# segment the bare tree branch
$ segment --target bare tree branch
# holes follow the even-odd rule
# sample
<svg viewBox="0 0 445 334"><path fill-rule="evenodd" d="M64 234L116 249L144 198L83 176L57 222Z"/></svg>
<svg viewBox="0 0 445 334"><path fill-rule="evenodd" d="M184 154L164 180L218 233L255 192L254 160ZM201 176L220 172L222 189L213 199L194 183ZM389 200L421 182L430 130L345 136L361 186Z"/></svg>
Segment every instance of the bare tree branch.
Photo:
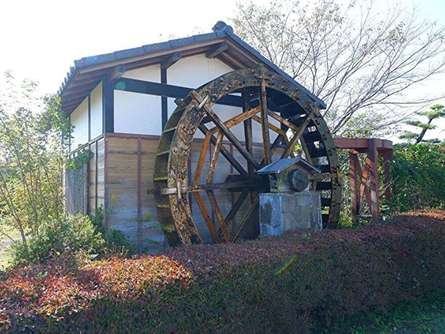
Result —
<svg viewBox="0 0 445 334"><path fill-rule="evenodd" d="M378 8L372 0L343 2L338 0L319 0L311 1L285 0L281 1L277 0L268 5L263 6L252 3L240 4L238 14L233 20L238 33L275 63L325 101L327 105L324 115L328 121L333 132L339 134L348 131L355 118L366 114L375 129L385 130L385 126L392 126L410 113L408 106L416 107L445 96L445 86L441 92L418 92L425 84L445 71L445 28L433 22L419 20L415 10L406 10L400 2L388 1L386 8Z"/></svg>

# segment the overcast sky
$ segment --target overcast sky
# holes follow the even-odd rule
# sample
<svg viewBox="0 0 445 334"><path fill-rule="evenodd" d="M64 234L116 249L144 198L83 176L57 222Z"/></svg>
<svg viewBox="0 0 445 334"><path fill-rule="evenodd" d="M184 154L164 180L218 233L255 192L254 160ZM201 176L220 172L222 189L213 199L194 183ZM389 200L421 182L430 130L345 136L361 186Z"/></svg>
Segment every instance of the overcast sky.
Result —
<svg viewBox="0 0 445 334"><path fill-rule="evenodd" d="M24 77L38 81L43 92L55 92L75 59L83 57L151 43L167 39L173 36L180 37L196 33L210 31L215 22L219 20L229 21L235 12L237 0L226 0L222 1L200 0L175 1L171 0L78 0L74 1L56 0L0 0L0 72L10 70L18 77ZM421 16L436 20L445 25L445 0L405 0L407 4L416 6ZM256 0L256 2L268 2L265 0Z"/></svg>

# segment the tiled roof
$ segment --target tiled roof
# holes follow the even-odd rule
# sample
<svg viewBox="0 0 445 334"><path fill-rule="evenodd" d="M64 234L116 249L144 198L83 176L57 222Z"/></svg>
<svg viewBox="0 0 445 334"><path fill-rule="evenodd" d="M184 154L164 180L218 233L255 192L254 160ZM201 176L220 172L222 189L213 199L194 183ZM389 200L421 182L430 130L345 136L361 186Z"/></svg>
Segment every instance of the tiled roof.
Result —
<svg viewBox="0 0 445 334"><path fill-rule="evenodd" d="M213 28L213 32L191 36L192 37L181 38L153 44L149 44L134 48L116 51L115 52L86 57L75 61L73 66L67 74L58 92L63 98L65 93L70 90L73 83L78 79L78 75L81 70L102 65L119 61L131 60L137 57L145 57L155 53L164 52L168 53L169 51L173 52L182 47L191 46L222 39L227 39L244 51L254 57L258 63L262 63L275 72L283 76L303 91L321 108L326 108L325 103L296 81L276 65L263 56L255 49L244 41L234 33L232 27L221 21L218 21ZM97 81L99 81L103 73L98 74Z"/></svg>

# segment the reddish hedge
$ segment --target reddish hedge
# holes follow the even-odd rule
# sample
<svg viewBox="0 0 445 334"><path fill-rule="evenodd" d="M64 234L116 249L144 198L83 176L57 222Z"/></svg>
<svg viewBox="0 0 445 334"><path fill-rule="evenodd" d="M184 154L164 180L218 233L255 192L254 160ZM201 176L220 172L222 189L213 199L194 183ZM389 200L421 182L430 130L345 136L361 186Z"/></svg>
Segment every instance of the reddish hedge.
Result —
<svg viewBox="0 0 445 334"><path fill-rule="evenodd" d="M91 262L78 267L72 259L62 258L47 264L16 268L0 279L0 331L121 333L150 332L304 332L343 316L375 308L384 309L390 306L445 287L445 260L445 211L409 214L395 218L391 224L369 226L355 230L328 230L316 233L291 234L281 238L259 240L240 244L202 245L173 249L160 256L145 256L133 259L111 259Z"/></svg>

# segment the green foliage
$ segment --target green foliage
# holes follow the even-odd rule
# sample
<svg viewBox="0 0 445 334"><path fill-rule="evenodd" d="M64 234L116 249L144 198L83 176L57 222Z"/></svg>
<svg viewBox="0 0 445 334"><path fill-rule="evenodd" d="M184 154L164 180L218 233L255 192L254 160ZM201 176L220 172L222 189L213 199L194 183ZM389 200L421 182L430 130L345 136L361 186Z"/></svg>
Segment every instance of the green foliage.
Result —
<svg viewBox="0 0 445 334"><path fill-rule="evenodd" d="M13 245L14 264L43 262L66 253L71 254L75 254L81 252L88 255L92 255L101 252L105 242L101 234L97 232L95 226L87 216L80 215L74 216L66 216L60 220L50 220L40 224L38 231L26 244L19 242Z"/></svg>
<svg viewBox="0 0 445 334"><path fill-rule="evenodd" d="M65 168L70 169L79 169L81 168L92 158L93 154L89 149L88 147L84 147L76 150L75 154L71 156L67 160L65 164Z"/></svg>
<svg viewBox="0 0 445 334"><path fill-rule="evenodd" d="M432 141L424 139L427 130L435 129L437 126L431 122L435 121L434 120L445 117L445 110L444 106L440 104L432 105L429 110L425 111L417 112L416 115L426 119L426 121L421 121L416 119L412 119L405 122L406 124L418 129L421 132L406 131L398 137L401 139L405 139L416 144L424 142ZM436 140L432 140L433 143L438 141Z"/></svg>
<svg viewBox="0 0 445 334"><path fill-rule="evenodd" d="M128 240L126 236L120 231L113 229L105 229L103 224L104 218L104 211L102 207L100 207L92 214L90 214L90 218L96 230L97 231L102 234L106 242L106 246L102 253L106 252L109 256L110 253L115 254L128 255L134 253L134 248Z"/></svg>
<svg viewBox="0 0 445 334"><path fill-rule="evenodd" d="M422 143L417 145L411 144L394 145L394 158L392 164L393 186L393 194L392 209L396 211L404 211L421 208L445 208L445 143L441 144Z"/></svg>
<svg viewBox="0 0 445 334"><path fill-rule="evenodd" d="M64 220L64 207L62 181L63 177L63 167L66 160L67 140L70 135L70 128L67 117L61 111L59 97L49 97L41 98L37 93L37 85L31 81L17 82L9 72L4 75L5 92L0 95L0 210L1 217L0 223L19 231L24 248L28 238L33 238L40 233L40 226Z"/></svg>
<svg viewBox="0 0 445 334"><path fill-rule="evenodd" d="M6 86L5 94L0 96L0 154L2 158L0 165L0 224L5 225L7 230L12 228L20 232L21 242L15 244L12 250L15 263L34 262L45 261L61 253L82 251L88 254L102 252L100 248L105 246L103 234L113 249L125 244L122 237L113 232L107 233L91 223L87 217L77 216L68 218L64 209L63 182L62 184L64 168L80 168L91 158L90 150L81 150L73 157L69 157L68 144L72 130L67 116L61 110L60 97L54 96L40 97L37 93L37 85L32 82L17 82L11 74L7 73L4 78Z"/></svg>

